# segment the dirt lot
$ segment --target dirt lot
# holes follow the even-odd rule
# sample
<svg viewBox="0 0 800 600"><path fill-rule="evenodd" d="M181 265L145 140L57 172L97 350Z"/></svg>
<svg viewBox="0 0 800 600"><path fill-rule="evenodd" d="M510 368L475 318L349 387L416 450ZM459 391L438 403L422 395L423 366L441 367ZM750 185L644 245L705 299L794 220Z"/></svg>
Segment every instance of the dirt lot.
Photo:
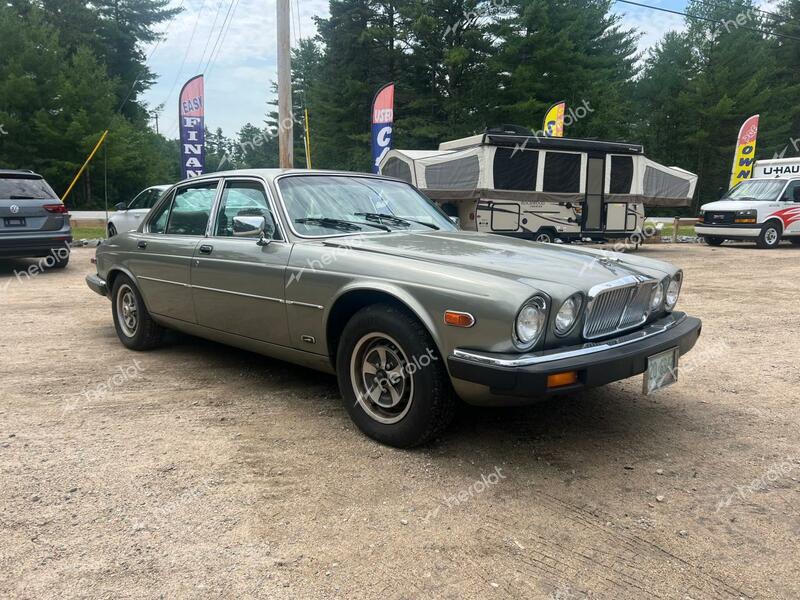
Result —
<svg viewBox="0 0 800 600"><path fill-rule="evenodd" d="M216 598L468 598L800 598L800 482L799 416L800 246L762 252L748 246L713 249L699 245L647 246L640 253L681 264L687 275L680 308L704 319L704 336L683 364L680 384L650 397L641 396L641 377L523 409L463 410L443 440L413 452L379 446L356 431L341 406L334 378L193 338L178 337L164 350L132 354L116 340L108 302L88 290L82 278L92 270L90 249L77 250L68 269L19 280L13 273L32 262L0 262L0 597Z"/></svg>

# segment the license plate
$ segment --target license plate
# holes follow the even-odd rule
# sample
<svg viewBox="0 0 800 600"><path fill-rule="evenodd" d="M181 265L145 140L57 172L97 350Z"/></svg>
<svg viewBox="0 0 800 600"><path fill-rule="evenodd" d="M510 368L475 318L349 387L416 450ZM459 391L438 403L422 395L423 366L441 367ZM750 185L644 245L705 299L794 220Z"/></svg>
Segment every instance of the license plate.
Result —
<svg viewBox="0 0 800 600"><path fill-rule="evenodd" d="M647 360L647 368L644 378L644 394L650 394L677 382L678 378L679 349L676 347L649 357Z"/></svg>
<svg viewBox="0 0 800 600"><path fill-rule="evenodd" d="M6 227L23 227L27 224L25 218L5 218L4 223Z"/></svg>

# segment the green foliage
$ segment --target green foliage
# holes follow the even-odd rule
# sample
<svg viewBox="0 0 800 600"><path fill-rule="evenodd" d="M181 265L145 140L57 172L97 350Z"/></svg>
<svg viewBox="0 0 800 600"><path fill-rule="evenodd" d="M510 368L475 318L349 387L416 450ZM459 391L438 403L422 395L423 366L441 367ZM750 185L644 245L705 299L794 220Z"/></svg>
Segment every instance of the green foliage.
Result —
<svg viewBox="0 0 800 600"><path fill-rule="evenodd" d="M20 2L0 6L0 122L7 133L0 136L0 166L7 168L31 168L42 174L59 194L63 194L83 162L107 127L110 132L104 145L67 200L71 208L101 208L107 191L110 204L129 199L144 187L178 179L178 145L157 135L148 128L144 108L131 99L126 105L127 110L117 111L138 70L144 79L134 89L133 96L148 80L135 44L153 39L151 27L172 11L164 11L162 4L148 0L116 3L117 16L109 16L110 9L104 4L87 5L68 0L46 1L40 3ZM123 52L124 43L110 43L112 30L127 40L127 58L109 58L112 52ZM107 163L108 186L105 190L105 167Z"/></svg>

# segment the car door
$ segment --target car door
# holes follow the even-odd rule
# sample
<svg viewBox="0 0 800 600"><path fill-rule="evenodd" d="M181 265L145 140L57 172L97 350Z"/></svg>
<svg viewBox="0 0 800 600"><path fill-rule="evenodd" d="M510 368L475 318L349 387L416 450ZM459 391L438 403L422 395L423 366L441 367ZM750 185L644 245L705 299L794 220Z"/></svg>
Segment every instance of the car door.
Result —
<svg viewBox="0 0 800 600"><path fill-rule="evenodd" d="M147 215L158 199L160 195L160 191L156 189L150 188L138 195L130 205L125 217L126 221L126 230L137 230L142 221Z"/></svg>
<svg viewBox="0 0 800 600"><path fill-rule="evenodd" d="M130 234L135 246L131 251L129 266L136 277L148 310L152 313L189 322L196 322L191 291L191 264L196 248L206 235L213 205L216 197L219 179L189 183L178 187L165 197L149 218L142 231Z"/></svg>
<svg viewBox="0 0 800 600"><path fill-rule="evenodd" d="M800 234L800 180L791 180L787 185L781 198L780 208L779 213L785 226L784 234L795 235Z"/></svg>
<svg viewBox="0 0 800 600"><path fill-rule="evenodd" d="M146 209L143 214L140 209L147 205L148 200L152 197L151 190L147 189L138 194L128 205L126 209L118 211L114 216L113 223L118 233L121 233L137 229L143 217L148 213Z"/></svg>
<svg viewBox="0 0 800 600"><path fill-rule="evenodd" d="M291 245L283 234L272 203L262 180L251 178L226 179L222 188L211 235L198 245L192 264L191 280L195 311L198 323L207 327L278 345L289 346L289 336L284 288L285 273L291 251ZM268 244L259 245L257 238L233 237L233 220L235 216L248 216L263 215L274 230Z"/></svg>

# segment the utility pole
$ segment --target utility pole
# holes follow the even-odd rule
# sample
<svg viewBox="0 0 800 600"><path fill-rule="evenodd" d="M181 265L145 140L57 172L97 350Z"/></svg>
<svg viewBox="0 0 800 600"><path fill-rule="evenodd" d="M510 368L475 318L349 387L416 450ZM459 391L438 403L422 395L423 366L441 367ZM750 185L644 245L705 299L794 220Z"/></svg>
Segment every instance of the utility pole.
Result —
<svg viewBox="0 0 800 600"><path fill-rule="evenodd" d="M277 35L278 101L279 159L281 168L293 168L293 125L292 102L291 73L290 38L290 0L277 0Z"/></svg>

